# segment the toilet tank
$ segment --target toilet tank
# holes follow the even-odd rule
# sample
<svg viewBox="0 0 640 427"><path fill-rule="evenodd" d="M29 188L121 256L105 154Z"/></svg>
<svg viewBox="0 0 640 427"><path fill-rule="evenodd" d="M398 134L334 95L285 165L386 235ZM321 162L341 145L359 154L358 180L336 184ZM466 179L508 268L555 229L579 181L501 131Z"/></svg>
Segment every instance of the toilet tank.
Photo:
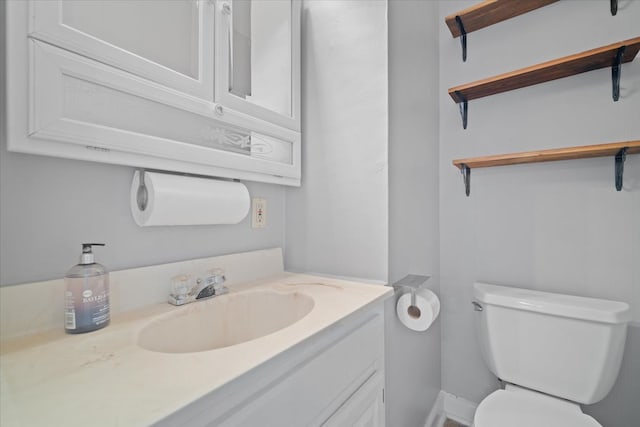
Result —
<svg viewBox="0 0 640 427"><path fill-rule="evenodd" d="M627 324L631 316L628 303L558 294L479 283L474 283L475 320L482 354L490 370L501 380L583 404L590 404L600 401L610 392L618 374L625 344Z"/></svg>

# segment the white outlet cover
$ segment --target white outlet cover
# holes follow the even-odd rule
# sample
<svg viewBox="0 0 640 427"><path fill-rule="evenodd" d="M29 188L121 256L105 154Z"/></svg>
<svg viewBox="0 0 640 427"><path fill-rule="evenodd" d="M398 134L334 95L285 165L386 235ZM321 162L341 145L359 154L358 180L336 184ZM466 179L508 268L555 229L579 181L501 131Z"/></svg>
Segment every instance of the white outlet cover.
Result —
<svg viewBox="0 0 640 427"><path fill-rule="evenodd" d="M259 198L252 198L252 228L264 228L266 225L266 200Z"/></svg>

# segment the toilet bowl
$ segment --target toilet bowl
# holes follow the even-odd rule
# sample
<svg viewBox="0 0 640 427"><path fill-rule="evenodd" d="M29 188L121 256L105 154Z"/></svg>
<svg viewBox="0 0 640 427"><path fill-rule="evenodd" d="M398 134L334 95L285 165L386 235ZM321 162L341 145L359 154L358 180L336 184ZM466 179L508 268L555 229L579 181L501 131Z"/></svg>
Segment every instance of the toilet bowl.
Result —
<svg viewBox="0 0 640 427"><path fill-rule="evenodd" d="M592 404L601 400L609 393L617 377L622 359L630 313L628 303L558 294L479 283L474 283L474 302L476 327L482 355L489 369L506 384L505 388L491 393L477 407L474 419L474 427L602 427L595 419L583 413L579 404Z"/></svg>
<svg viewBox="0 0 640 427"><path fill-rule="evenodd" d="M493 392L483 400L477 408L474 419L474 427L586 427L603 427L594 418L583 413L578 404L530 390L508 384L505 389Z"/></svg>

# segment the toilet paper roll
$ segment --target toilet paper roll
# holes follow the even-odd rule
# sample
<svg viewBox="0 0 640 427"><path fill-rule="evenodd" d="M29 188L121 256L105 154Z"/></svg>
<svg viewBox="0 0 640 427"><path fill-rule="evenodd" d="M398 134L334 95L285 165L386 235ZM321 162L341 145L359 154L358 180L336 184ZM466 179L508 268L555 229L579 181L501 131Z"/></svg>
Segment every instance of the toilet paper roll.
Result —
<svg viewBox="0 0 640 427"><path fill-rule="evenodd" d="M440 308L440 303L438 298L430 289L420 289L415 292L415 305L411 304L412 297L410 292L401 295L397 302L396 309L399 320L408 328L415 331L426 331L436 319L439 314Z"/></svg>
<svg viewBox="0 0 640 427"><path fill-rule="evenodd" d="M138 226L183 225L228 224L236 224L243 220L249 211L250 201L249 193L245 185L235 182L150 172L144 172L144 185L147 190L147 203L143 210L139 205L138 198L140 183L140 171L135 171L130 194L132 216Z"/></svg>

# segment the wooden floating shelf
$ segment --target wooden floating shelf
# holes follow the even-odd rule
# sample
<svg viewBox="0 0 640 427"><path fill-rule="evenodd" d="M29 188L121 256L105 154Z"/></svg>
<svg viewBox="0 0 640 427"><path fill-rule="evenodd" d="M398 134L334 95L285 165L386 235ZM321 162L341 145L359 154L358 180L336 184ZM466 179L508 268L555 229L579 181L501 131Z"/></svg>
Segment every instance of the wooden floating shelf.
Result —
<svg viewBox="0 0 640 427"><path fill-rule="evenodd" d="M462 172L466 195L470 196L470 185L471 169L476 168L533 163L598 157L613 156L615 163L615 186L617 191L621 191L623 183L624 162L627 154L640 154L640 140L623 142L545 150L506 154L454 160L453 164Z"/></svg>
<svg viewBox="0 0 640 427"><path fill-rule="evenodd" d="M456 103L480 98L537 84L562 78L581 73L612 66L615 61L618 48L626 47L621 63L632 62L640 49L640 37L631 39L540 64L470 83L451 88L447 91Z"/></svg>
<svg viewBox="0 0 640 427"><path fill-rule="evenodd" d="M511 18L534 10L555 2L559 0L486 0L479 4L460 11L445 18L445 21L451 33L454 38L461 36L460 28L455 20L458 16L463 23L466 34Z"/></svg>
<svg viewBox="0 0 640 427"><path fill-rule="evenodd" d="M453 164L461 170L466 166L471 169L478 168L533 163L599 157L614 156L622 149L627 147L627 154L640 154L640 140L622 142L594 145L524 152L471 158L454 160Z"/></svg>
<svg viewBox="0 0 640 427"><path fill-rule="evenodd" d="M447 91L455 102L459 103L550 81L589 71L614 66L618 49L626 47L620 63L632 62L640 49L640 37L635 38L579 53L525 68L474 82L451 88Z"/></svg>

